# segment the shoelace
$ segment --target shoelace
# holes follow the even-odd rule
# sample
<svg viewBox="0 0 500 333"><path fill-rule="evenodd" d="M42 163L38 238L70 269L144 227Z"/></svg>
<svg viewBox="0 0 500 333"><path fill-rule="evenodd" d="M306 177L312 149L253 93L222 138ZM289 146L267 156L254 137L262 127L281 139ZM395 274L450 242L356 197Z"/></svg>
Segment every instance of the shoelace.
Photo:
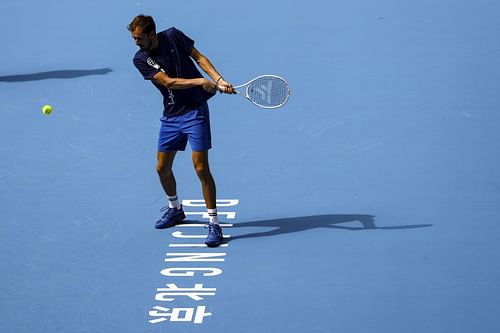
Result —
<svg viewBox="0 0 500 333"><path fill-rule="evenodd" d="M217 237L221 237L222 233L220 227L218 228L217 229L216 224L210 223L206 225L205 224L204 229L209 229L208 232L210 234L215 233Z"/></svg>
<svg viewBox="0 0 500 333"><path fill-rule="evenodd" d="M168 206L163 206L165 207L161 208L160 212L165 212L162 217L164 218L165 217L170 215L174 212L176 212Z"/></svg>

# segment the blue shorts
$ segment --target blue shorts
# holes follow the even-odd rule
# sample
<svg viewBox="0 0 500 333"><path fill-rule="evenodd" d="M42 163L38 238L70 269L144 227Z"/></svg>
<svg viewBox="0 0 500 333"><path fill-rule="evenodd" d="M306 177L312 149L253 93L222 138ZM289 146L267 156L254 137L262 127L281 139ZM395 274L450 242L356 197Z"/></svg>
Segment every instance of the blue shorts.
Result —
<svg viewBox="0 0 500 333"><path fill-rule="evenodd" d="M188 139L193 151L208 151L211 147L211 137L209 113L208 105L206 104L183 115L172 117L161 117L161 125L158 142L158 151L162 152L175 151L185 151Z"/></svg>

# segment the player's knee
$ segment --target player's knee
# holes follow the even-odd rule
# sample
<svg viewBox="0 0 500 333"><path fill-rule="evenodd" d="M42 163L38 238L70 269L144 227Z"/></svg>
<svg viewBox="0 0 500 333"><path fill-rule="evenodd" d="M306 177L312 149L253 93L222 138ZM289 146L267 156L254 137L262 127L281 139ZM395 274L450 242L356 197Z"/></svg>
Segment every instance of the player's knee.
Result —
<svg viewBox="0 0 500 333"><path fill-rule="evenodd" d="M210 177L210 171L209 167L207 163L199 162L194 165L196 173L200 179L204 179L208 177Z"/></svg>
<svg viewBox="0 0 500 333"><path fill-rule="evenodd" d="M172 172L171 168L166 165L163 163L157 163L156 169L158 174L161 176L167 176L171 174Z"/></svg>

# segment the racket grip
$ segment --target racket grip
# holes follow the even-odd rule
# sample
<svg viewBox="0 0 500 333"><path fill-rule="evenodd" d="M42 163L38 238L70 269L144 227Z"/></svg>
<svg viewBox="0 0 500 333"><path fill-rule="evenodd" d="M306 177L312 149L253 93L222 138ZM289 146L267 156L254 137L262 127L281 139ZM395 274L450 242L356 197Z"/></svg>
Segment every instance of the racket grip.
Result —
<svg viewBox="0 0 500 333"><path fill-rule="evenodd" d="M230 93L229 93L224 90L226 89L217 85L217 89L221 94L224 93L231 94L235 94L239 93L234 88L233 86L233 91Z"/></svg>

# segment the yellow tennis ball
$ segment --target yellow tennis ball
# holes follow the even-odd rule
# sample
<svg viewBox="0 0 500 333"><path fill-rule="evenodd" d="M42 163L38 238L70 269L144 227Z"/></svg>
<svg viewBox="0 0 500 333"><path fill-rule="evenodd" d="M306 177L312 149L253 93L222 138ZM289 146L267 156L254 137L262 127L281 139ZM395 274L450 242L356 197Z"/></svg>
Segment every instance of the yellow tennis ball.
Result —
<svg viewBox="0 0 500 333"><path fill-rule="evenodd" d="M44 105L42 108L42 112L46 115L50 115L52 111L52 106L50 105Z"/></svg>

